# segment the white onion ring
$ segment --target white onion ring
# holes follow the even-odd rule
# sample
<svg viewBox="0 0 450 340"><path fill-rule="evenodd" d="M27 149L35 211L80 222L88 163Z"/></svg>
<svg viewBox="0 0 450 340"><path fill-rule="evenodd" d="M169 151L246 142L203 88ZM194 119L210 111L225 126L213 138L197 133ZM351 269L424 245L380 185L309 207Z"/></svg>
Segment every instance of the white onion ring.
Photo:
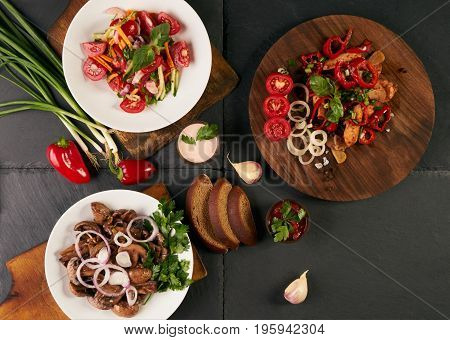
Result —
<svg viewBox="0 0 450 340"><path fill-rule="evenodd" d="M126 293L127 301L129 306L133 306L136 302L138 297L138 293L136 288L134 286L130 286L130 287L126 289ZM130 296L133 294L133 297Z"/></svg>
<svg viewBox="0 0 450 340"><path fill-rule="evenodd" d="M309 89L304 84L300 83L294 83L294 89L295 87L299 87L303 88L303 89L305 93L305 101L307 102L309 99Z"/></svg>
<svg viewBox="0 0 450 340"><path fill-rule="evenodd" d="M311 163L313 162L311 161L313 161L315 157L312 154L311 157L308 161L303 161L303 157L302 159L303 156L299 156L298 158L300 163L303 165L307 165Z"/></svg>
<svg viewBox="0 0 450 340"><path fill-rule="evenodd" d="M121 247L126 247L130 245L131 245L132 241L130 237L121 232L119 232L115 234L114 239L115 244ZM122 237L126 239L126 242L124 243L119 242L119 237Z"/></svg>
<svg viewBox="0 0 450 340"><path fill-rule="evenodd" d="M87 230L87 231L82 232L77 235L75 245L75 249L77 254L82 261L84 261L84 259L82 256L79 246L79 242L82 236L86 234L93 234L99 236L105 244L108 252L108 258L106 262L108 261L111 253L111 250L107 239L101 234L95 231L91 230ZM93 269L98 268L98 266L96 267L92 266L88 263L88 267Z"/></svg>
<svg viewBox="0 0 450 340"><path fill-rule="evenodd" d="M318 146L322 146L326 144L327 140L327 134L325 131L321 130L316 130L311 133L310 140L311 144ZM316 138L319 134L323 136L322 140Z"/></svg>
<svg viewBox="0 0 450 340"><path fill-rule="evenodd" d="M124 18L126 14L126 12L122 9L118 7L112 7L105 10L106 15L107 14L114 15L115 18Z"/></svg>
<svg viewBox="0 0 450 340"><path fill-rule="evenodd" d="M295 101L290 104L290 109L288 113L289 119L295 122L301 122L305 120L310 114L310 108L308 104L304 101L298 100L299 101ZM296 108L295 107L296 105L300 105L304 107L306 110L305 116L303 117L294 117L292 114L292 112L300 112L304 111Z"/></svg>
<svg viewBox="0 0 450 340"><path fill-rule="evenodd" d="M325 145L319 146L311 144L310 144L308 148L311 154L315 157L322 156L325 151Z"/></svg>
<svg viewBox="0 0 450 340"><path fill-rule="evenodd" d="M120 292L116 293L111 293L107 292L102 289L102 285L97 283L98 276L102 270L108 270L109 274L108 279L109 281L110 271L109 269L112 269L123 272L126 276L127 274L128 280L127 284L128 286L130 282L129 280L128 273L122 268L118 266L110 264L108 264L103 267L97 269L94 274L93 279L94 285L95 287L102 295L110 297L116 297L121 295L125 292L127 288L124 287Z"/></svg>
<svg viewBox="0 0 450 340"><path fill-rule="evenodd" d="M296 156L301 156L305 154L310 144L309 143L304 135L301 135L295 138L299 138L302 139L304 146L303 148L298 148L293 144L293 140L292 142L294 136L291 134L288 139L287 141L287 145L288 151L292 154Z"/></svg>
<svg viewBox="0 0 450 340"><path fill-rule="evenodd" d="M89 263L98 263L98 259L96 258L92 258L82 261L81 263L78 267L76 273L77 278L80 283L87 288L96 288L96 286L95 285L91 285L85 282L84 281L81 276L81 270L83 266ZM105 270L105 276L103 280L100 284L96 284L101 287L102 286L108 282L110 274L109 270ZM101 270L105 268L104 266L99 264L96 268L97 270Z"/></svg>
<svg viewBox="0 0 450 340"><path fill-rule="evenodd" d="M146 243L154 240L159 231L158 227L153 219L147 216L138 216L130 221L128 225L126 230L128 235L133 241L137 242ZM142 240L135 239L131 234L130 230L133 224L136 220L146 220L150 223L153 228L152 233L148 239Z"/></svg>

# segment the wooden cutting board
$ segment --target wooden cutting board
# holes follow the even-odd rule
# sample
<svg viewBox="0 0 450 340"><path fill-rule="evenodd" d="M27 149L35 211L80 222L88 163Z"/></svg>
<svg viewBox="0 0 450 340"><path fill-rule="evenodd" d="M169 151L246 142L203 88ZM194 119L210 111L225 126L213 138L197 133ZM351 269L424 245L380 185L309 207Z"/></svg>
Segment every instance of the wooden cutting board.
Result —
<svg viewBox="0 0 450 340"><path fill-rule="evenodd" d="M46 242L24 253L17 256L6 263L7 268L11 274L13 284L10 292L7 298L0 306L0 319L23 320L65 320L69 318L60 310L49 291L45 277L44 262L45 251L47 242ZM203 278L207 275L206 269L194 245L192 245L194 259L193 280L197 281ZM159 200L164 197L170 197L165 184L155 184L143 192Z"/></svg>
<svg viewBox="0 0 450 340"><path fill-rule="evenodd" d="M237 84L239 79L235 72L223 57L218 49L212 46L212 67L209 81L204 93L199 101L190 112L174 124L162 129L148 133L142 133L138 134L118 131L116 133L117 137L133 158L146 158L162 148L177 136L185 126L196 120L202 112L217 102L221 100L233 90ZM60 17L55 22L48 32L48 39L55 50L60 54L62 50L65 36L70 23L77 12L88 0L70 0L69 5Z"/></svg>
<svg viewBox="0 0 450 340"><path fill-rule="evenodd" d="M406 177L419 162L429 142L434 124L435 110L434 97L430 81L421 62L409 46L397 35L380 24L364 18L345 15L335 15L318 18L301 24L289 31L272 46L261 62L254 77L249 100L249 111L251 127L257 144L264 158L279 176L298 190L314 197L335 201L350 201L368 198L385 191L397 184ZM325 40L332 35L343 36L350 26L354 29L351 45L358 45L366 38L372 41L375 49L382 49L386 57L382 74L385 78L397 84L399 89L390 105L395 116L389 124L390 133L378 133L375 142L370 146L356 145L348 150L346 162L338 166L331 154L325 155L331 163L327 171L317 170L313 163L306 166L301 165L296 158L287 151L286 141L275 143L271 142L264 136L263 127L266 119L262 109L262 104L267 94L265 87L265 80L268 74L275 71L290 59L297 60L300 55L320 50Z"/></svg>

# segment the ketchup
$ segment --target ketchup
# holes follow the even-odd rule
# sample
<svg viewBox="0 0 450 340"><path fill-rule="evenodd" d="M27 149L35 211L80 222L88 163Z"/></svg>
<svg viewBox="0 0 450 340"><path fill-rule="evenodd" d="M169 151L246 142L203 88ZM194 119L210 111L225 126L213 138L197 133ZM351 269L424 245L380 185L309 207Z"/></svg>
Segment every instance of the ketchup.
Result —
<svg viewBox="0 0 450 340"><path fill-rule="evenodd" d="M281 210L284 202L287 201L291 204L291 209L296 215L302 208L297 202L290 200L284 200L276 203L272 207L268 213L266 218L266 222L269 227L269 233L270 231L270 225L274 217L279 219L283 219L283 216ZM308 213L306 213L305 217L298 222L293 220L287 220L290 225L291 225L292 229L289 233L288 241L291 240L295 241L301 238L307 231L309 226L308 219ZM303 208L305 211L307 210Z"/></svg>

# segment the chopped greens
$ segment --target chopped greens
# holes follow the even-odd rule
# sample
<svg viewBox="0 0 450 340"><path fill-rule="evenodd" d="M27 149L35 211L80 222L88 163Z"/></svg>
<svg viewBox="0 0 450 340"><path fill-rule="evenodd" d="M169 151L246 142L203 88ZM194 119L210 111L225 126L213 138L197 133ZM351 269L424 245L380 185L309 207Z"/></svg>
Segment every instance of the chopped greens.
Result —
<svg viewBox="0 0 450 340"><path fill-rule="evenodd" d="M215 138L219 133L219 128L217 124L205 124L205 125L201 127L198 131L195 139L192 137L182 134L181 139L184 143L195 145L197 141L205 140L209 140Z"/></svg>
<svg viewBox="0 0 450 340"><path fill-rule="evenodd" d="M196 140L194 138L183 134L181 137L181 140L185 143L194 145L195 143L196 145Z"/></svg>
<svg viewBox="0 0 450 340"><path fill-rule="evenodd" d="M281 213L281 218L273 217L270 226L273 236L275 242L280 242L288 240L291 232L293 232L292 222L296 222L299 223L306 215L306 211L302 208L295 212L292 208L291 201L283 201L280 211Z"/></svg>

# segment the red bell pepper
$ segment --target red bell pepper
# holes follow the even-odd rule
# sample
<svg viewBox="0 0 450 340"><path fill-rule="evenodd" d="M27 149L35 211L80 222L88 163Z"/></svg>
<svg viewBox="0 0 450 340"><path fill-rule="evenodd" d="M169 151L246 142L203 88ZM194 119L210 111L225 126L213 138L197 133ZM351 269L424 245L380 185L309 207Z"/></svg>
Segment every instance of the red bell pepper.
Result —
<svg viewBox="0 0 450 340"><path fill-rule="evenodd" d="M376 84L378 80L378 73L370 62L363 58L357 58L350 62L350 69L352 77L356 80L357 84L362 88L366 88L368 89L373 88Z"/></svg>
<svg viewBox="0 0 450 340"><path fill-rule="evenodd" d="M56 143L52 144L47 147L46 154L48 160L53 167L64 177L68 180L74 183L80 184L89 182L91 177L89 172L77 147L73 141L62 138Z"/></svg>
<svg viewBox="0 0 450 340"><path fill-rule="evenodd" d="M364 126L361 130L358 141L361 144L367 145L372 143L375 139L375 131L372 130L372 129L365 127Z"/></svg>
<svg viewBox="0 0 450 340"><path fill-rule="evenodd" d="M337 130L338 124L336 123L327 122L330 124L325 124L325 130L328 132L333 132Z"/></svg>
<svg viewBox="0 0 450 340"><path fill-rule="evenodd" d="M320 117L316 117L318 112L319 107L327 100L331 100L330 99L329 97L322 97L318 99L314 105L312 113L310 117L310 122L315 130L322 129L324 129L328 119Z"/></svg>
<svg viewBox="0 0 450 340"><path fill-rule="evenodd" d="M391 109L388 105L384 105L381 109L375 111L372 115L369 120L369 124L368 125L373 129L381 132L385 130L388 123L391 119Z"/></svg>
<svg viewBox="0 0 450 340"><path fill-rule="evenodd" d="M352 88L358 84L351 74L349 66L350 65L346 62L342 61L338 61L335 66L334 71L334 75L338 82L343 88L347 90ZM348 75L346 75L346 72L348 72Z"/></svg>
<svg viewBox="0 0 450 340"><path fill-rule="evenodd" d="M131 159L127 160L121 160L118 164L117 177L122 184L128 185L132 185L146 180L152 176L155 173L156 169L153 164L146 160L134 160Z"/></svg>
<svg viewBox="0 0 450 340"><path fill-rule="evenodd" d="M311 71L311 73L316 74L321 74L321 73L323 69L323 55L319 52L316 52L304 55L303 55L299 58L304 68L307 69L309 65L313 65Z"/></svg>
<svg viewBox="0 0 450 340"><path fill-rule="evenodd" d="M366 39L365 39L361 45L359 46L349 48L345 51L348 53L366 53L370 52L372 46L372 42L370 40Z"/></svg>
<svg viewBox="0 0 450 340"><path fill-rule="evenodd" d="M340 36L333 36L327 39L323 46L323 54L331 59L334 59L344 52L351 38L353 31L352 29L349 29L343 41Z"/></svg>

